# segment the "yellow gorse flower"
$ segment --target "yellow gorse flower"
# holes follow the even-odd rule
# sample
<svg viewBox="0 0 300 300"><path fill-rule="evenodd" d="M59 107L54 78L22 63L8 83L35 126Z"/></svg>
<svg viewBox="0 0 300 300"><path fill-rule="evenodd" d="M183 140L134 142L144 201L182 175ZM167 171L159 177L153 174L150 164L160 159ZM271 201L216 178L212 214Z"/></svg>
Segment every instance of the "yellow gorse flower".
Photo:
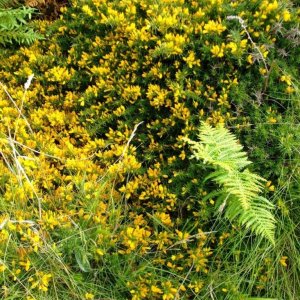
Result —
<svg viewBox="0 0 300 300"><path fill-rule="evenodd" d="M220 34L224 31L226 30L226 26L222 25L219 21L210 20L209 22L204 25L204 28L203 33L207 34L210 33L215 33Z"/></svg>
<svg viewBox="0 0 300 300"><path fill-rule="evenodd" d="M222 58L224 55L225 44L223 43L221 46L217 45L213 45L211 49L211 53L213 54L213 57Z"/></svg>
<svg viewBox="0 0 300 300"><path fill-rule="evenodd" d="M94 299L95 296L91 293L86 293L85 295L85 299L89 299L90 300Z"/></svg>
<svg viewBox="0 0 300 300"><path fill-rule="evenodd" d="M28 281L31 283L31 289L35 289L36 288L44 292L48 291L49 284L52 277L52 274L47 274L43 272L37 272L35 276L36 277L30 277Z"/></svg>

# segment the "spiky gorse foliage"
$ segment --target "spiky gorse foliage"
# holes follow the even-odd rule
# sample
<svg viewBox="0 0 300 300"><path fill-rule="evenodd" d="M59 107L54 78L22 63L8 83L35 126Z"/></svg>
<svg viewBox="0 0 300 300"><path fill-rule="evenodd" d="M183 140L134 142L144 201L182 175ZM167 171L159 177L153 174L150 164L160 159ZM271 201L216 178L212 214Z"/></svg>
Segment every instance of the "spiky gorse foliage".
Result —
<svg viewBox="0 0 300 300"><path fill-rule="evenodd" d="M217 207L222 210L226 210L225 216L230 220L237 219L239 223L268 239L274 244L275 242L274 234L275 230L275 219L271 211L275 208L272 203L260 194L264 189L264 185L265 179L251 172L246 167L251 164L247 157L246 153L238 142L234 135L225 128L220 126L215 129L206 123L202 123L200 128L198 137L200 141L195 141L187 140L191 145L193 152L193 156L197 159L212 165L216 170L207 177L205 181L209 179L217 183L222 188L217 192L213 192L206 197L218 197Z"/></svg>
<svg viewBox="0 0 300 300"><path fill-rule="evenodd" d="M17 3L17 1L10 1L0 0L0 44L4 45L11 44L15 42L19 44L31 44L36 40L42 38L42 35L38 33L32 28L28 25L28 21L31 17L34 11L33 8L26 7L12 8L13 5Z"/></svg>
<svg viewBox="0 0 300 300"><path fill-rule="evenodd" d="M227 240L234 239L239 233L237 226L215 228L215 199L206 197L213 189L202 182L209 173L206 165L196 165L189 160L190 150L183 137L195 138L201 118L213 125L221 123L232 126L243 143L260 174L275 183L266 183L265 192L272 194L277 186L276 177L282 170L288 174L291 169L296 153L294 146L300 137L295 126L292 136L286 135L288 124L292 122L291 103L296 108L298 67L298 48L292 46L300 12L283 1L185 1L155 0L89 1L72 1L69 8L62 9L62 19L54 22L36 20L36 25L47 39L11 52L3 57L0 69L0 79L5 84L8 94L1 90L0 106L1 158L1 202L1 276L2 293L11 298L62 299L106 298L111 299L207 299L212 294L219 299L228 298L237 299L243 294L284 298L284 289L268 291L273 287L268 264L263 261L259 270L248 270L253 278L242 277L240 286L224 281L220 273L228 277L227 268L218 254ZM252 38L264 56L268 70L239 23L226 18L231 15L242 16ZM272 261L285 275L287 270L280 262L281 257L273 256ZM36 74L25 96L23 86L31 74ZM241 243L235 249L245 254L247 245ZM133 139L127 144L136 125L141 122ZM289 53L288 57L280 58L284 51Z"/></svg>

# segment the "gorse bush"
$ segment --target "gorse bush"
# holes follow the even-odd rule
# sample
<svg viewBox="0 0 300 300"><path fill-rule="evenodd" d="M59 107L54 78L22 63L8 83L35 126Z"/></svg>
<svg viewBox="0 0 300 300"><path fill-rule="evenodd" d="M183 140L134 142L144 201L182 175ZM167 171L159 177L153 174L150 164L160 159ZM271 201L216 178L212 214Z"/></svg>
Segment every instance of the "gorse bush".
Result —
<svg viewBox="0 0 300 300"><path fill-rule="evenodd" d="M290 126L299 123L299 90L297 80L299 73L299 7L285 1L243 1L211 0L203 1L165 0L77 1L73 0L68 8L61 8L62 17L57 21L36 20L35 24L46 39L37 41L29 47L8 51L2 57L1 73L0 124L0 210L1 296L11 299L95 299L100 298L123 299L246 299L250 297L297 298L299 291L298 263L287 255L297 253L291 242L296 234L294 213L297 202L299 167L299 126ZM253 164L247 166L248 174L259 174L268 181L263 185L261 180L255 184L261 196L275 206L274 215L279 215L280 222L275 234L275 248L267 240L243 230L242 224L249 223L248 219L233 218L235 212L224 208L231 217L229 221L216 215L219 184L228 195L229 183L215 177L216 182L205 181L213 166L188 159L193 154L185 138L196 140L201 121L211 126L221 124L238 137ZM23 85L31 74L35 76L29 89L24 90ZM285 238L278 236L288 222L290 227ZM243 172L238 164L234 166L239 175ZM285 195L287 181L292 188ZM260 257L255 265L255 249ZM243 178L241 188L247 187ZM227 171L220 165L218 171Z"/></svg>

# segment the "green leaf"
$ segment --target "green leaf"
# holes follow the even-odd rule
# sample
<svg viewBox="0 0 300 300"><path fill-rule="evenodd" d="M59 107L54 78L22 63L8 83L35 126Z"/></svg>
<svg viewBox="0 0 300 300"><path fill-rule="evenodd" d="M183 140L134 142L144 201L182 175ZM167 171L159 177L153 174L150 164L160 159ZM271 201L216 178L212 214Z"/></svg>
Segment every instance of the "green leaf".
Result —
<svg viewBox="0 0 300 300"><path fill-rule="evenodd" d="M78 249L75 249L75 258L78 265L80 269L84 272L90 272L91 270L90 261L89 263L88 257L84 249L80 248L76 248Z"/></svg>
<svg viewBox="0 0 300 300"><path fill-rule="evenodd" d="M274 209L274 205L268 200L260 195L264 187L263 183L265 179L256 174L249 171L246 167L251 164L237 139L226 128L222 127L213 128L206 123L202 123L199 132L199 141L197 142L186 139L191 146L195 158L211 165L216 170L205 178L204 182L211 180L221 187L221 190L214 191L208 194L205 199L216 196L218 197L217 206L222 213L226 206L225 215L229 220L236 220L242 225L249 229L253 232L267 239L274 245L275 239L274 234L276 221L271 211Z"/></svg>
<svg viewBox="0 0 300 300"><path fill-rule="evenodd" d="M25 7L20 8L12 9L11 8L5 9L0 9L0 44L4 45L11 44L15 42L19 44L32 44L35 40L42 39L42 35L34 31L27 23L27 19L30 19L34 9ZM0 6L1 8L1 1Z"/></svg>

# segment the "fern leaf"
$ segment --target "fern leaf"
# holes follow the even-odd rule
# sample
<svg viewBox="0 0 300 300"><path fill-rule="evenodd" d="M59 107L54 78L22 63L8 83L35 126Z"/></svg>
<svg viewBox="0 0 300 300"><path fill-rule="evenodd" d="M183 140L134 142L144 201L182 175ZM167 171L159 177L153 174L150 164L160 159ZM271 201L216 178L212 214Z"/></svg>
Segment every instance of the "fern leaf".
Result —
<svg viewBox="0 0 300 300"><path fill-rule="evenodd" d="M26 19L31 19L31 16L34 11L34 9L33 8L29 8L23 7L24 8L10 9L0 9L0 26L3 27L3 26L13 28L20 25L21 24L25 24L27 23Z"/></svg>
<svg viewBox="0 0 300 300"><path fill-rule="evenodd" d="M236 171L230 171L217 176L212 178L215 182L223 186L229 195L233 195L239 198L242 205L244 209L249 208L250 204L252 198L256 197L261 190L262 190L262 186L261 182L263 179L255 174L251 173L246 169L242 172Z"/></svg>
<svg viewBox="0 0 300 300"><path fill-rule="evenodd" d="M27 19L30 19L32 14L35 10L33 8L29 8L23 7L24 8L8 9L0 9L0 44L5 45L10 44L14 42L21 44L30 44L36 40L42 38L42 35L39 34L27 25Z"/></svg>
<svg viewBox="0 0 300 300"><path fill-rule="evenodd" d="M0 44L4 45L7 44L15 42L19 44L26 44L28 45L34 42L35 40L42 39L42 35L39 34L35 32L31 29L22 29L24 28L12 31L0 31Z"/></svg>
<svg viewBox="0 0 300 300"><path fill-rule="evenodd" d="M271 211L274 209L274 205L264 197L259 197L252 199L251 206L246 210L243 209L240 202L237 198L230 199L230 205L228 205L227 209L225 214L228 219L233 220L237 219L239 223L257 234L262 236L266 238L274 244L275 240L274 234L276 221Z"/></svg>
<svg viewBox="0 0 300 300"><path fill-rule="evenodd" d="M274 235L276 221L271 211L275 208L270 201L259 195L262 192L264 179L258 175L250 172L246 167L251 164L237 139L226 128L222 127L213 128L204 122L200 128L199 138L201 142L196 142L186 139L191 146L193 153L193 157L204 160L215 168L216 171L207 176L204 182L210 179L223 188L211 193L206 197L214 196L218 196L218 201L219 211L223 211L226 205L225 216L230 220L237 220L239 224L243 225L253 232L266 238L274 244L275 240Z"/></svg>
<svg viewBox="0 0 300 300"><path fill-rule="evenodd" d="M252 163L247 159L247 153L242 150L242 146L238 144L238 142L234 135L222 127L214 128L204 122L200 128L199 137L201 144L191 141L190 142L194 151L194 157L199 159L203 159L205 163L209 163L227 170L241 169L247 166Z"/></svg>

